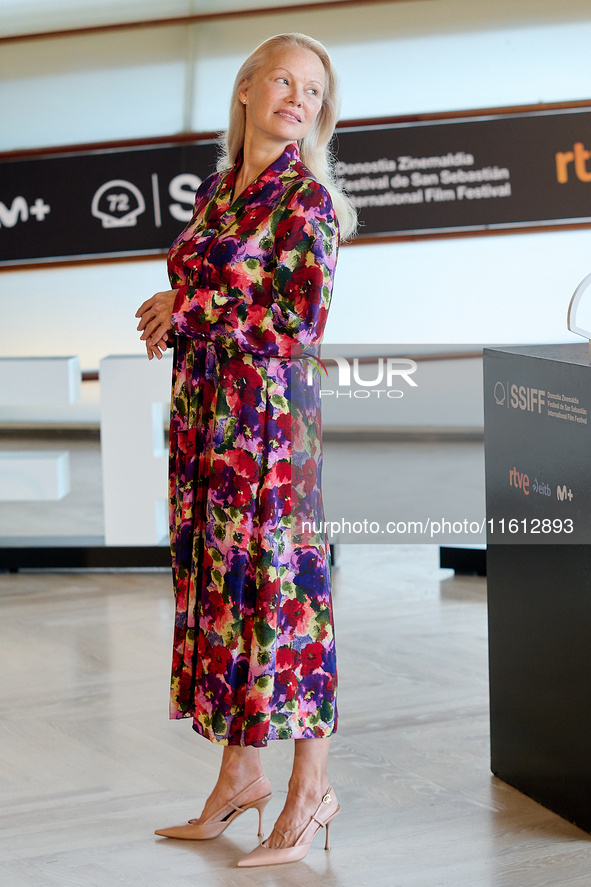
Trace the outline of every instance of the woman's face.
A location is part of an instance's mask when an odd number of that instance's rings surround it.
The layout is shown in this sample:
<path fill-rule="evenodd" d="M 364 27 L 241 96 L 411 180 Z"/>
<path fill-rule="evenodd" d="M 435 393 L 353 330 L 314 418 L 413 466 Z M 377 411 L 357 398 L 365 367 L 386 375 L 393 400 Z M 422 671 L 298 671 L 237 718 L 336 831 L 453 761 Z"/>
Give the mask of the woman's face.
<path fill-rule="evenodd" d="M 325 86 L 325 70 L 320 58 L 310 50 L 295 46 L 290 46 L 277 51 L 257 71 L 250 84 L 245 84 L 239 91 L 240 101 L 246 100 L 246 137 L 280 143 L 284 146 L 302 138 L 307 134 L 321 108 Z"/>

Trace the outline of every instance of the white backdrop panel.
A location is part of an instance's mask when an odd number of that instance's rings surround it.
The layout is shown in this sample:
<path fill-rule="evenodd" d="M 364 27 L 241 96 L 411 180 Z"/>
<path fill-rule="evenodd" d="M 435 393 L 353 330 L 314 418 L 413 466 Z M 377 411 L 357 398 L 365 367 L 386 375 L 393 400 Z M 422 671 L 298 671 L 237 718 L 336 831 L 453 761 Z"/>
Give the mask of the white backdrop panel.
<path fill-rule="evenodd" d="M 81 396 L 81 383 L 80 358 L 76 357 L 57 357 L 46 359 L 37 357 L 15 358 L 0 358 L 0 406 L 12 406 L 16 405 L 33 406 L 40 404 L 61 405 L 75 403 Z"/>
<path fill-rule="evenodd" d="M 185 74 L 186 28 L 164 28 L 9 44 L 1 47 L 0 60 L 0 151 L 125 139 L 147 136 L 166 135 L 180 131 L 183 112 L 183 93 Z"/>
<path fill-rule="evenodd" d="M 586 62 L 587 48 L 591 43 L 591 10 L 580 11 L 581 21 L 556 25 L 498 25 L 490 30 L 478 30 L 480 15 L 473 5 L 426 0 L 419 2 L 269 16 L 262 19 L 233 20 L 201 24 L 196 32 L 196 80 L 194 96 L 193 129 L 207 131 L 224 128 L 232 81 L 245 56 L 265 37 L 287 30 L 306 30 L 328 46 L 341 79 L 343 99 L 342 118 L 350 119 L 583 99 L 591 93 L 591 70 Z"/>
<path fill-rule="evenodd" d="M 566 315 L 570 299 L 579 281 L 591 271 L 591 230 L 420 241 L 349 247 L 341 250 L 337 269 L 334 300 L 327 322 L 326 341 L 333 342 L 518 343 L 581 341 L 566 328 Z"/>
<path fill-rule="evenodd" d="M 103 475 L 103 501 L 106 545 L 155 545 L 168 541 L 167 477 L 168 462 L 164 439 L 164 421 L 168 418 L 171 387 L 171 361 L 168 356 L 160 360 L 129 356 L 110 356 L 100 362 L 101 396 L 101 451 Z"/>
<path fill-rule="evenodd" d="M 14 335 L 2 342 L 2 353 L 6 356 L 52 355 L 72 351 L 80 354 L 82 370 L 97 370 L 100 358 L 112 353 L 145 354 L 145 346 L 140 342 L 135 313 L 140 305 L 157 291 L 169 289 L 165 259 L 147 261 L 119 262 L 2 272 L 0 276 L 0 302 L 3 321 L 7 329 L 18 329 L 22 326 L 23 305 L 34 304 L 41 296 L 43 309 L 27 313 L 27 336 Z"/>
<path fill-rule="evenodd" d="M 348 247 L 341 250 L 325 338 L 326 342 L 409 343 L 524 343 L 579 340 L 565 329 L 567 305 L 577 284 L 591 269 L 591 230 L 438 240 Z M 83 370 L 96 369 L 101 358 L 110 353 L 145 354 L 136 329 L 135 311 L 144 300 L 169 286 L 164 261 L 155 260 L 0 273 L 0 302 L 7 329 L 20 329 L 24 304 L 33 304 L 40 291 L 49 310 L 31 313 L 27 318 L 27 336 L 12 336 L 3 342 L 2 351 L 7 356 L 57 355 L 69 350 L 80 354 Z"/>

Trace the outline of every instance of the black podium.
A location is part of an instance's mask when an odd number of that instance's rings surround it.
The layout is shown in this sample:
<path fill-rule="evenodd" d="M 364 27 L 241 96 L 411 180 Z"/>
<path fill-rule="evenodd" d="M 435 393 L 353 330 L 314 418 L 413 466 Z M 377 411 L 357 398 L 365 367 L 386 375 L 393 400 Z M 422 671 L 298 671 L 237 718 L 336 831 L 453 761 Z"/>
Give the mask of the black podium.
<path fill-rule="evenodd" d="M 491 768 L 495 775 L 583 829 L 591 833 L 591 362 L 587 344 L 576 345 L 493 348 L 484 351 L 486 488 L 488 544 L 487 552 L 491 726 Z"/>

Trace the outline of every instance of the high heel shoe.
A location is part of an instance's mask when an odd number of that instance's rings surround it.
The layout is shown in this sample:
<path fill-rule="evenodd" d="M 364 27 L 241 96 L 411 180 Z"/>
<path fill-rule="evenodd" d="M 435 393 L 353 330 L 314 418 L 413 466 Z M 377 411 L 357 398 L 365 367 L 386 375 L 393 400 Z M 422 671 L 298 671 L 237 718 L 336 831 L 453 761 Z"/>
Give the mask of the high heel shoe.
<path fill-rule="evenodd" d="M 163 829 L 155 830 L 156 835 L 179 839 L 194 840 L 212 839 L 220 835 L 236 818 L 249 809 L 257 808 L 259 816 L 259 826 L 258 833 L 259 837 L 263 835 L 262 824 L 262 818 L 264 810 L 272 795 L 271 793 L 241 805 L 239 803 L 240 797 L 265 777 L 260 776 L 209 817 L 206 822 L 200 823 L 195 819 L 189 820 L 187 824 Z"/>
<path fill-rule="evenodd" d="M 329 835 L 330 824 L 341 809 L 332 788 L 329 786 L 320 803 L 303 828 L 294 845 L 281 848 L 269 848 L 263 842 L 246 856 L 239 860 L 237 864 L 240 867 L 261 866 L 292 862 L 303 859 L 306 855 L 316 834 L 322 827 L 326 828 L 325 850 L 330 850 Z"/>

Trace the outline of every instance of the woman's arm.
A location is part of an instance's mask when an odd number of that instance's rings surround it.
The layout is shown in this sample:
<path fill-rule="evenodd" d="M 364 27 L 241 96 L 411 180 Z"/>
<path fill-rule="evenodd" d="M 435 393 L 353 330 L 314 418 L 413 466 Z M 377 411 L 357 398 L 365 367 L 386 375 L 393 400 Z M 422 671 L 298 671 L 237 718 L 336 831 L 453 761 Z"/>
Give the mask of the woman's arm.
<path fill-rule="evenodd" d="M 150 360 L 155 356 L 160 359 L 165 351 L 174 344 L 174 332 L 172 328 L 171 320 L 175 299 L 179 292 L 185 292 L 187 287 L 181 287 L 157 293 L 151 298 L 142 303 L 135 316 L 140 319 L 137 329 L 142 332 L 140 339 L 145 342 L 147 353 Z M 204 180 L 196 190 L 192 217 L 175 242 L 182 240 L 186 232 L 192 232 L 196 219 L 200 216 L 219 184 L 220 175 L 216 173 Z"/>
<path fill-rule="evenodd" d="M 314 180 L 303 180 L 280 214 L 275 233 L 275 257 L 272 275 L 262 274 L 257 286 L 252 283 L 244 294 L 236 296 L 216 291 L 185 286 L 179 288 L 173 304 L 172 327 L 181 334 L 195 338 L 232 339 L 241 350 L 266 356 L 290 357 L 294 343 L 305 345 L 317 343 L 322 337 L 330 300 L 338 246 L 338 228 L 329 194 L 325 188 Z M 245 279 L 253 280 L 248 265 L 245 269 Z"/>

